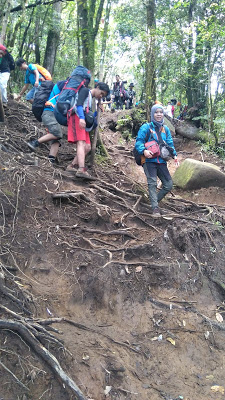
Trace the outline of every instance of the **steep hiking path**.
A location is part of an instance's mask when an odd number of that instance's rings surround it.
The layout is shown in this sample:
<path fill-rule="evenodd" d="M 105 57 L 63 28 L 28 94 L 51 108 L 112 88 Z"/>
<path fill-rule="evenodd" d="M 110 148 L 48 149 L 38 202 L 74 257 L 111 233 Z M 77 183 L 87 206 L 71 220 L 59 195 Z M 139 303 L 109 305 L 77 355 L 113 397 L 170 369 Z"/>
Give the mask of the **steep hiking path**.
<path fill-rule="evenodd" d="M 149 205 L 145 177 L 141 168 L 135 165 L 131 152 L 133 141 L 126 141 L 116 129 L 117 118 L 127 114 L 105 112 L 101 118 L 100 127 L 101 137 L 109 155 L 107 160 L 97 154 L 93 175 L 98 179 L 89 183 L 76 179 L 64 170 L 74 155 L 74 151 L 64 138 L 59 157 L 61 162 L 55 169 L 47 162 L 48 146 L 38 149 L 36 154 L 31 154 L 25 142 L 33 135 L 39 135 L 43 129 L 33 118 L 29 109 L 12 101 L 6 113 L 6 125 L 1 127 L 0 142 L 0 197 L 1 201 L 0 216 L 1 253 L 0 287 L 1 305 L 0 327 L 1 375 L 0 397 L 5 400 L 70 399 L 140 399 L 147 400 L 172 399 L 222 399 L 224 395 L 224 318 L 225 312 L 224 222 L 225 216 L 224 189 L 216 187 L 185 192 L 174 188 L 163 203 L 165 218 L 153 219 Z M 209 160 L 223 168 L 219 159 L 207 154 L 195 143 L 175 138 L 181 162 L 185 157 Z M 169 166 L 173 173 L 173 162 Z"/>

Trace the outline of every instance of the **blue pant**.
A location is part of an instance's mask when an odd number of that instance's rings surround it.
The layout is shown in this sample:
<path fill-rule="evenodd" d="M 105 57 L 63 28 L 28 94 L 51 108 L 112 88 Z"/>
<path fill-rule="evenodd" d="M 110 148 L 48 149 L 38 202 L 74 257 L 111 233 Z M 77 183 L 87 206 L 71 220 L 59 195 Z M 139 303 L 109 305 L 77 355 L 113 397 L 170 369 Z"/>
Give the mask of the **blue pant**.
<path fill-rule="evenodd" d="M 168 192 L 172 190 L 173 184 L 172 179 L 168 170 L 167 165 L 166 163 L 165 163 L 146 162 L 143 166 L 145 174 L 147 178 L 147 180 L 149 192 L 150 201 L 153 209 L 158 206 L 158 202 L 160 202 Z M 162 188 L 160 190 L 157 195 L 157 175 L 160 180 L 161 180 L 162 184 Z"/>
<path fill-rule="evenodd" d="M 38 88 L 34 86 L 31 90 L 27 93 L 26 98 L 27 101 L 32 100 L 35 96 L 36 92 Z"/>

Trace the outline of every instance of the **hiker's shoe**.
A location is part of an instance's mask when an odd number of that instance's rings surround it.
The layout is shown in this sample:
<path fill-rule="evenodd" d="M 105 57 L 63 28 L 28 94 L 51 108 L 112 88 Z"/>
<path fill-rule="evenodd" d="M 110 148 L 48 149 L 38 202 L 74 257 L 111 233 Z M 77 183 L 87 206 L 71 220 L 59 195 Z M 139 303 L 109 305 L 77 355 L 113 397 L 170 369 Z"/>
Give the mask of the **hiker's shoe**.
<path fill-rule="evenodd" d="M 152 215 L 154 217 L 160 217 L 161 215 L 159 207 L 155 207 L 153 210 Z"/>
<path fill-rule="evenodd" d="M 83 169 L 78 169 L 78 171 L 76 173 L 76 177 L 88 180 L 96 180 L 96 178 L 90 175 L 87 170 L 86 168 L 81 168 Z"/>
<path fill-rule="evenodd" d="M 66 171 L 69 172 L 76 173 L 78 168 L 78 165 L 74 164 L 71 164 L 67 166 Z"/>
<path fill-rule="evenodd" d="M 56 165 L 57 161 L 55 157 L 54 156 L 50 156 L 49 155 L 48 160 L 51 165 Z"/>
<path fill-rule="evenodd" d="M 28 146 L 32 151 L 36 151 L 37 147 L 39 147 L 40 144 L 39 144 L 38 140 L 34 139 L 36 140 L 32 140 L 28 142 L 27 143 Z"/>

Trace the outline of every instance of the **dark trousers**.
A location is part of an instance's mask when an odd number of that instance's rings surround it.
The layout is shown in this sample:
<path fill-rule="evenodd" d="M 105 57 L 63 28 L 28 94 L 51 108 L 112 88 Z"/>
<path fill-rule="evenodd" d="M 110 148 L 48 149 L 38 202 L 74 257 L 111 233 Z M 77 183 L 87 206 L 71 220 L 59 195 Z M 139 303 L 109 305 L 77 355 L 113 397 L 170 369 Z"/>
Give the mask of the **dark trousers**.
<path fill-rule="evenodd" d="M 171 190 L 173 186 L 172 178 L 171 177 L 166 163 L 164 163 L 146 162 L 143 166 L 145 174 L 147 178 L 147 179 L 150 201 L 153 209 L 158 206 L 158 204 L 164 197 Z M 161 180 L 162 184 L 162 187 L 158 193 L 157 192 L 157 177 Z"/>

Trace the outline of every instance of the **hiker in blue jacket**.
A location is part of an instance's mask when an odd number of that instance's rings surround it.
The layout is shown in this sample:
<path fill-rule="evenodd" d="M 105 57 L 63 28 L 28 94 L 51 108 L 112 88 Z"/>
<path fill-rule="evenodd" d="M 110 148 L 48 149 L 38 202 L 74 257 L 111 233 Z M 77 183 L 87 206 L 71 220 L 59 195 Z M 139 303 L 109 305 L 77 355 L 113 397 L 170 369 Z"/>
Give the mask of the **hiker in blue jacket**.
<path fill-rule="evenodd" d="M 21 99 L 22 95 L 25 93 L 31 83 L 32 87 L 33 86 L 31 90 L 27 93 L 26 98 L 27 102 L 33 103 L 34 97 L 37 89 L 41 82 L 45 80 L 39 72 L 37 68 L 34 64 L 29 64 L 29 66 L 23 58 L 19 58 L 16 62 L 16 64 L 20 69 L 22 71 L 26 71 L 25 76 L 25 83 L 19 94 L 16 99 L 17 101 Z"/>
<path fill-rule="evenodd" d="M 151 151 L 145 148 L 145 143 L 153 139 L 160 144 L 160 134 L 162 140 L 166 142 L 173 150 L 173 156 L 176 166 L 178 166 L 177 154 L 174 146 L 172 137 L 169 128 L 164 125 L 164 109 L 162 105 L 156 104 L 151 108 L 151 123 L 146 123 L 139 129 L 136 141 L 135 147 L 138 153 L 142 155 L 141 159 L 141 163 L 144 169 L 147 179 L 150 200 L 153 212 L 153 216 L 160 216 L 160 211 L 158 204 L 172 188 L 173 184 L 171 176 L 167 167 L 167 163 L 159 156 L 153 158 Z M 158 176 L 162 183 L 162 187 L 157 194 L 157 178 Z"/>

